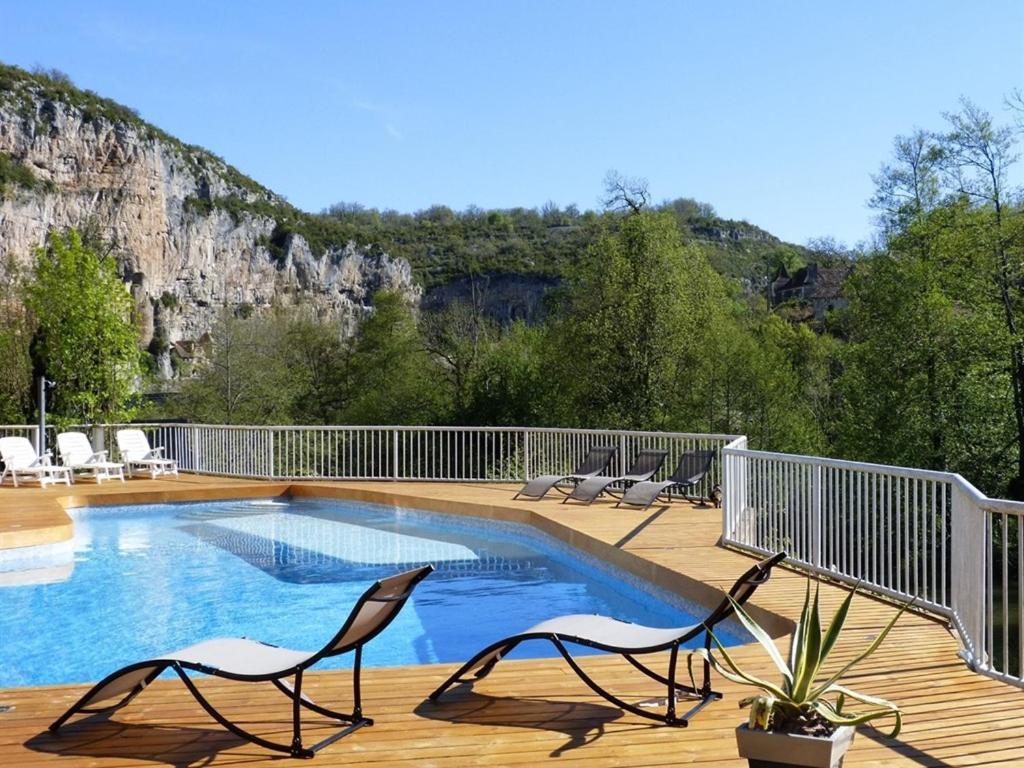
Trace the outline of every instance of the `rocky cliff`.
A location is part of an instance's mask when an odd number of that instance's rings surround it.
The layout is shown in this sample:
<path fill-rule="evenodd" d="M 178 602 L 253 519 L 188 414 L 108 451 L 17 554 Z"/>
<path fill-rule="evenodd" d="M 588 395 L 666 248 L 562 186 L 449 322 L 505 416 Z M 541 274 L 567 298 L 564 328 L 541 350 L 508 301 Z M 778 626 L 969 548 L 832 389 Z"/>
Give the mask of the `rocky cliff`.
<path fill-rule="evenodd" d="M 166 371 L 168 350 L 173 342 L 195 342 L 208 332 L 221 308 L 247 305 L 256 311 L 274 305 L 308 304 L 319 315 L 336 318 L 341 332 L 349 332 L 376 290 L 391 287 L 419 300 L 408 262 L 353 243 L 315 251 L 300 233 L 283 230 L 279 221 L 258 211 L 283 209 L 285 202 L 206 151 L 182 144 L 139 119 L 128 109 L 54 79 L 3 66 L 0 72 L 0 159 L 9 172 L 6 181 L 0 173 L 0 261 L 29 262 L 51 228 L 92 227 L 112 243 L 137 302 L 141 342 L 156 353 Z M 235 202 L 231 211 L 214 203 L 222 199 Z"/>

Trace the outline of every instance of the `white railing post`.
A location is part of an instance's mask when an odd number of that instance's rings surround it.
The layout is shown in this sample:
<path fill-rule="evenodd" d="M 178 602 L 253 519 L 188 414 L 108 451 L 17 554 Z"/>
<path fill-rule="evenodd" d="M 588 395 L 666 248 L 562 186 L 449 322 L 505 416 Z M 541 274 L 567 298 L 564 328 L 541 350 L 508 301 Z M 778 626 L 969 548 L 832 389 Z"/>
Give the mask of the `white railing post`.
<path fill-rule="evenodd" d="M 106 450 L 106 430 L 103 424 L 93 425 L 91 437 L 91 443 L 95 451 L 97 446 L 100 451 Z"/>
<path fill-rule="evenodd" d="M 951 554 L 951 608 L 965 648 L 963 653 L 970 664 L 983 666 L 988 663 L 984 656 L 984 613 L 986 576 L 985 571 L 985 527 L 984 513 L 955 481 L 952 485 Z"/>
<path fill-rule="evenodd" d="M 720 451 L 721 465 L 722 522 L 723 540 L 735 541 L 738 527 L 746 516 L 748 503 L 747 488 L 748 458 L 743 453 L 733 453 L 734 449 L 738 451 L 746 450 L 746 438 L 742 437 L 722 447 Z"/>
<path fill-rule="evenodd" d="M 528 482 L 531 478 L 530 472 L 531 468 L 530 441 L 530 431 L 527 429 L 523 429 L 523 473 L 524 477 L 522 478 L 523 482 Z"/>
<path fill-rule="evenodd" d="M 811 466 L 811 495 L 810 546 L 811 564 L 816 567 L 822 567 L 822 483 L 823 467 L 819 462 Z"/>
<path fill-rule="evenodd" d="M 192 439 L 192 455 L 193 469 L 198 472 L 202 472 L 203 470 L 202 462 L 200 452 L 199 428 L 192 426 L 187 427 L 191 433 Z"/>
<path fill-rule="evenodd" d="M 275 479 L 276 475 L 275 468 L 275 430 L 269 429 L 267 432 L 267 439 L 268 461 L 267 470 L 266 474 L 268 479 Z"/>
<path fill-rule="evenodd" d="M 399 469 L 399 439 L 400 431 L 396 428 L 392 430 L 392 470 L 391 474 L 394 481 L 397 481 L 401 479 Z"/>
<path fill-rule="evenodd" d="M 732 538 L 736 513 L 733 506 L 734 502 L 735 468 L 737 457 L 732 456 L 727 450 L 723 448 L 722 453 L 722 527 L 723 543 Z"/>

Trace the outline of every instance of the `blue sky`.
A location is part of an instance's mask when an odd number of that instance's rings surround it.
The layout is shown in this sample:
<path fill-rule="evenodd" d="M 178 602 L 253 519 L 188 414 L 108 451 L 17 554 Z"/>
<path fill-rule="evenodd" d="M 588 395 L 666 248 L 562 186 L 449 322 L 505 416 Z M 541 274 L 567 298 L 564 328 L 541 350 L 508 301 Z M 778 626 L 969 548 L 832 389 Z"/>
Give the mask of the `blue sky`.
<path fill-rule="evenodd" d="M 1024 2 L 1017 0 L 858 2 L 439 2 L 89 2 L 0 0 L 0 61 L 60 68 L 81 85 L 134 107 L 147 119 L 188 142 L 204 145 L 306 210 L 317 211 L 338 200 L 409 211 L 441 202 L 454 208 L 539 206 L 549 201 L 595 208 L 607 169 L 647 178 L 655 199 L 687 196 L 712 203 L 722 216 L 746 219 L 794 242 L 829 234 L 852 245 L 871 233 L 870 176 L 888 156 L 893 138 L 916 127 L 938 128 L 961 94 L 1000 114 L 1004 95 L 1024 84 Z"/>

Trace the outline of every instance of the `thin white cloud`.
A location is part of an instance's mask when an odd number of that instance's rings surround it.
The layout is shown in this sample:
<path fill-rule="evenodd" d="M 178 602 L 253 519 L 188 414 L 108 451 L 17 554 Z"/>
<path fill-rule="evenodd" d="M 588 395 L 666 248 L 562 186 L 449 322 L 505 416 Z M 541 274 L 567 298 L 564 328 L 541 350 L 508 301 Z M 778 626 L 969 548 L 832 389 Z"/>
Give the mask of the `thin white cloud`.
<path fill-rule="evenodd" d="M 356 99 L 351 102 L 351 107 L 356 110 L 370 114 L 381 119 L 380 125 L 384 132 L 390 137 L 396 141 L 402 141 L 404 137 L 402 131 L 398 128 L 394 119 L 394 110 L 384 105 L 364 100 Z"/>

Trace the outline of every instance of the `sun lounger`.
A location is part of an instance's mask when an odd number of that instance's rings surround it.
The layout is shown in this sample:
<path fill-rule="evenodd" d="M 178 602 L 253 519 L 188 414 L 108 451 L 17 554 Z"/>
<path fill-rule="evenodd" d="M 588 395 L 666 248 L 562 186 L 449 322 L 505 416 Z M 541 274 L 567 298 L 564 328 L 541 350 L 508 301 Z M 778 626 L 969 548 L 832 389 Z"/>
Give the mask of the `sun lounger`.
<path fill-rule="evenodd" d="M 666 480 L 641 482 L 633 485 L 623 494 L 616 506 L 623 504 L 640 507 L 645 509 L 655 502 L 660 496 L 676 491 L 684 493 L 698 484 L 709 472 L 715 456 L 715 451 L 692 451 L 684 454 L 674 472 Z"/>
<path fill-rule="evenodd" d="M 460 683 L 472 684 L 488 675 L 499 661 L 521 643 L 528 640 L 545 640 L 553 644 L 573 670 L 591 690 L 626 711 L 673 726 L 685 726 L 692 717 L 710 702 L 721 698 L 721 694 L 711 689 L 709 664 L 704 664 L 702 681 L 698 688 L 677 683 L 678 655 L 684 644 L 702 636 L 704 647 L 711 647 L 709 631 L 734 613 L 733 603 L 727 597 L 699 624 L 677 628 L 656 628 L 628 623 L 600 615 L 567 615 L 545 621 L 521 633 L 495 642 L 474 656 L 429 696 L 435 702 L 453 685 Z M 666 687 L 667 697 L 664 713 L 630 703 L 604 689 L 582 669 L 568 651 L 566 644 L 576 644 L 620 655 L 643 674 Z M 785 553 L 779 553 L 754 565 L 739 578 L 729 591 L 729 596 L 738 604 L 744 604 L 759 586 L 767 581 L 773 567 L 785 558 Z M 667 674 L 663 675 L 637 660 L 634 656 L 669 651 Z M 698 702 L 681 717 L 675 712 L 678 697 Z"/>
<path fill-rule="evenodd" d="M 626 489 L 639 482 L 647 481 L 659 471 L 667 455 L 666 450 L 646 449 L 639 452 L 625 474 L 617 477 L 597 476 L 587 478 L 576 484 L 569 495 L 563 500 L 563 504 L 571 500 L 583 501 L 588 505 L 599 496 L 606 493 L 617 497 Z"/>
<path fill-rule="evenodd" d="M 541 499 L 553 487 L 564 493 L 568 492 L 559 486 L 563 483 L 569 483 L 573 486 L 589 477 L 601 475 L 606 471 L 617 451 L 616 447 L 601 446 L 590 448 L 582 463 L 570 474 L 552 474 L 539 476 L 529 481 L 512 498 L 517 499 L 521 496 L 536 500 Z"/>
<path fill-rule="evenodd" d="M 229 731 L 260 746 L 304 758 L 313 757 L 316 751 L 363 726 L 373 725 L 373 721 L 362 714 L 360 692 L 361 655 L 364 645 L 387 627 L 410 597 L 414 589 L 434 568 L 429 565 L 378 581 L 361 596 L 339 632 L 318 652 L 295 651 L 245 639 L 218 639 L 205 641 L 174 652 L 129 665 L 112 673 L 97 684 L 49 727 L 54 733 L 75 713 L 111 712 L 128 704 L 164 670 L 173 669 L 207 713 Z M 189 675 L 190 671 L 246 682 L 270 682 L 292 702 L 292 740 L 290 744 L 274 742 L 246 731 L 219 712 L 201 693 Z M 355 653 L 353 673 L 354 707 L 352 713 L 339 713 L 318 705 L 302 692 L 303 673 L 322 659 L 351 651 Z M 311 747 L 302 746 L 300 715 L 302 707 L 347 724 L 345 728 Z"/>
<path fill-rule="evenodd" d="M 134 476 L 134 470 L 139 469 L 148 472 L 153 479 L 161 475 L 170 474 L 177 476 L 178 470 L 176 462 L 163 456 L 163 447 L 151 448 L 147 437 L 141 429 L 126 429 L 117 431 L 117 440 L 120 457 L 127 467 L 129 477 Z"/>
<path fill-rule="evenodd" d="M 57 443 L 62 465 L 69 468 L 73 472 L 82 472 L 90 474 L 98 484 L 107 479 L 119 479 L 124 483 L 124 465 L 120 463 L 107 461 L 107 451 L 95 452 L 87 436 L 80 432 L 67 432 L 58 434 Z"/>
<path fill-rule="evenodd" d="M 18 487 L 19 479 L 37 481 L 42 488 L 49 484 L 61 482 L 71 485 L 71 470 L 65 467 L 53 465 L 49 450 L 40 456 L 27 438 L 18 436 L 0 438 L 0 456 L 5 466 L 0 478 L 1 485 L 7 475 L 11 476 L 14 486 Z"/>

